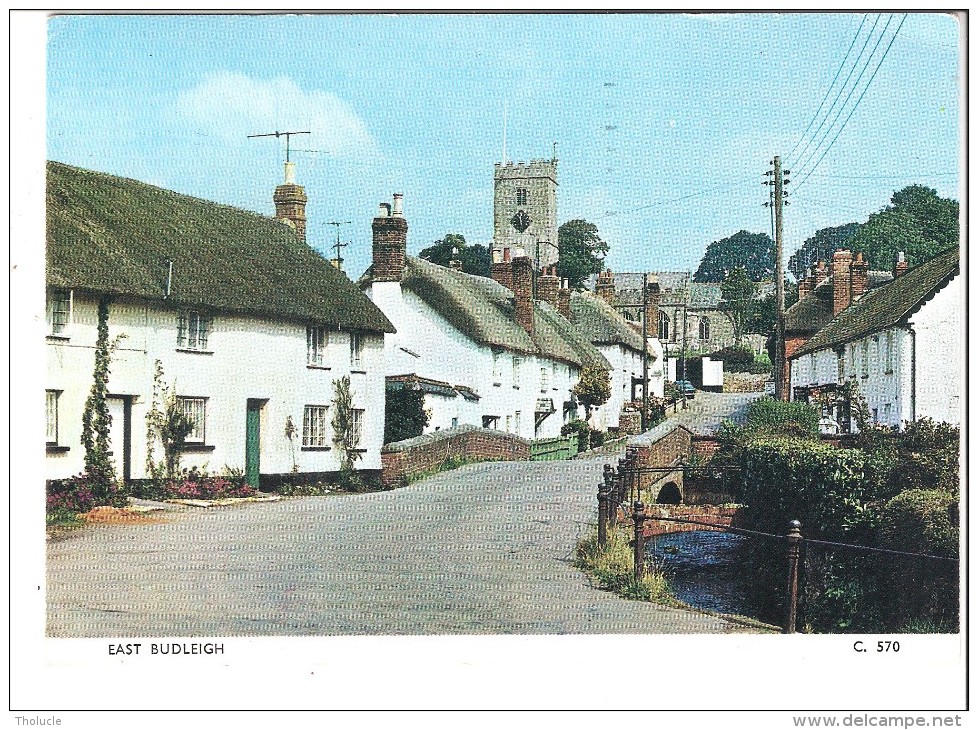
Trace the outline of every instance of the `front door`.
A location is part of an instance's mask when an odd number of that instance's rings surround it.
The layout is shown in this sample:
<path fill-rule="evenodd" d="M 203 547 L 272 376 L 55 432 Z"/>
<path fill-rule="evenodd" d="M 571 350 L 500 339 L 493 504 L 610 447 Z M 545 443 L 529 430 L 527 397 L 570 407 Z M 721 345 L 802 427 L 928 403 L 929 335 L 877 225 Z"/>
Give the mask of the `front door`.
<path fill-rule="evenodd" d="M 132 396 L 118 396 L 110 395 L 107 399 L 108 410 L 111 417 L 110 433 L 109 431 L 111 455 L 114 463 L 116 476 L 124 485 L 131 480 L 131 426 Z"/>
<path fill-rule="evenodd" d="M 247 483 L 257 489 L 259 485 L 260 467 L 260 418 L 263 401 L 250 399 L 247 403 L 246 428 L 246 446 L 245 467 Z"/>

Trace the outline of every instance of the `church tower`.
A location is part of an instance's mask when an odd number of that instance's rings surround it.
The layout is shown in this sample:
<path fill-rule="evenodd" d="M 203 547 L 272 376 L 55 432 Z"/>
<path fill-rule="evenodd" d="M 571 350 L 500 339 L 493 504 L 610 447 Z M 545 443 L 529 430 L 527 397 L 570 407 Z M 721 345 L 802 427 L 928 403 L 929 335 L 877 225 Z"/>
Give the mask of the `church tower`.
<path fill-rule="evenodd" d="M 555 264 L 558 258 L 557 243 L 557 159 L 533 160 L 528 163 L 517 162 L 496 163 L 494 173 L 494 213 L 493 260 L 500 260 L 504 249 L 521 249 L 525 255 L 531 258 L 538 269 Z"/>

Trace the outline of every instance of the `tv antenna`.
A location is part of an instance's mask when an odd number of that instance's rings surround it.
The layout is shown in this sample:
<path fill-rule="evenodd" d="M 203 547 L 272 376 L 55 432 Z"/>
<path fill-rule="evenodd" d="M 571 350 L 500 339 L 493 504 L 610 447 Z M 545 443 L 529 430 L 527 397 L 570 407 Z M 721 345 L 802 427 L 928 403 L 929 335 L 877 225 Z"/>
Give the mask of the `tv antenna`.
<path fill-rule="evenodd" d="M 339 235 L 339 226 L 349 224 L 352 222 L 350 221 L 339 222 L 335 221 L 331 221 L 326 224 L 336 226 L 336 242 L 331 246 L 336 252 L 336 259 L 337 268 L 342 272 L 342 264 L 343 260 L 341 254 L 341 249 L 348 246 L 350 243 L 341 243 Z"/>
<path fill-rule="evenodd" d="M 274 137 L 278 138 L 282 136 L 286 137 L 286 163 L 290 162 L 290 138 L 292 135 L 307 134 L 311 134 L 311 131 L 298 131 L 282 132 L 276 131 L 272 133 L 247 135 L 248 138 L 269 137 Z"/>

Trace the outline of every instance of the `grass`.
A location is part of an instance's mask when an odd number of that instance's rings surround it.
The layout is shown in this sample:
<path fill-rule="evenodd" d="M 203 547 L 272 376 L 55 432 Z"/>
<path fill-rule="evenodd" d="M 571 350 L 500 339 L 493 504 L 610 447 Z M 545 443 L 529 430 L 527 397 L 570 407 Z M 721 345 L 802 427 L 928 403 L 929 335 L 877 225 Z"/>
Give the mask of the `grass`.
<path fill-rule="evenodd" d="M 575 552 L 575 565 L 597 581 L 601 587 L 629 599 L 645 601 L 668 605 L 679 605 L 670 592 L 667 580 L 662 572 L 657 569 L 647 567 L 646 574 L 640 581 L 635 581 L 633 571 L 633 549 L 629 542 L 628 532 L 620 529 L 609 529 L 607 543 L 604 549 L 599 548 L 596 531 L 579 542 Z"/>

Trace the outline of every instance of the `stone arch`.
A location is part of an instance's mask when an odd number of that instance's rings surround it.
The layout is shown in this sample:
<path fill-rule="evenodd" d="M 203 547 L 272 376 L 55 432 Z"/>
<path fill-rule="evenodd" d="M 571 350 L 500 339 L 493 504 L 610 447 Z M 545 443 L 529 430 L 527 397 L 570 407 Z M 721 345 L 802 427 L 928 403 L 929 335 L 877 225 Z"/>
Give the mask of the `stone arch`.
<path fill-rule="evenodd" d="M 674 482 L 670 481 L 661 488 L 656 499 L 656 504 L 681 504 L 683 500 L 681 491 L 678 485 Z"/>

